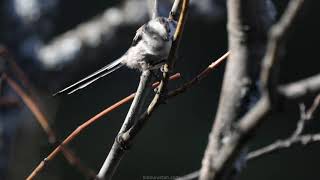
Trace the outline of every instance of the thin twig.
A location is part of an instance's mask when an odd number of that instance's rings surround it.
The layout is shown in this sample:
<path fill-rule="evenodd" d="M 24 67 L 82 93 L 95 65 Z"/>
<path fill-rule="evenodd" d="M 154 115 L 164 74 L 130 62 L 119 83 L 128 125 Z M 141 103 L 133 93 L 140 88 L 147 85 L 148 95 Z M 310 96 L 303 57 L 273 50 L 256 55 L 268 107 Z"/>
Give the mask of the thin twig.
<path fill-rule="evenodd" d="M 264 91 L 265 89 L 269 93 L 272 103 L 276 99 L 274 96 L 278 95 L 276 90 L 277 80 L 278 68 L 279 66 L 274 64 L 278 64 L 280 62 L 278 60 L 285 40 L 288 35 L 289 28 L 293 23 L 297 15 L 299 10 L 304 2 L 304 0 L 291 0 L 289 3 L 287 8 L 278 23 L 273 25 L 269 33 L 269 41 L 267 47 L 266 54 L 263 61 L 261 73 L 260 75 L 261 79 L 261 83 Z"/>
<path fill-rule="evenodd" d="M 303 146 L 316 142 L 320 141 L 320 133 L 318 134 L 312 134 L 302 135 L 303 132 L 305 128 L 306 122 L 310 121 L 313 117 L 313 116 L 320 108 L 319 109 L 320 93 L 314 100 L 313 104 L 311 106 L 308 110 L 305 110 L 304 106 L 301 107 L 300 112 L 300 119 L 297 123 L 297 124 L 296 128 L 292 134 L 292 135 L 285 139 L 281 140 L 277 140 L 273 143 L 264 147 L 249 153 L 247 156 L 247 160 L 259 157 L 264 155 L 273 153 L 283 149 L 286 149 L 291 147 L 294 145 L 299 144 Z"/>
<path fill-rule="evenodd" d="M 308 145 L 311 145 L 315 143 L 319 143 L 320 141 L 320 133 L 316 134 L 308 134 L 297 137 L 293 139 L 281 140 L 275 142 L 267 146 L 257 150 L 248 153 L 246 158 L 248 161 L 255 160 L 258 158 L 260 158 L 270 154 L 278 152 L 292 148 L 295 145 L 300 145 L 304 147 Z M 199 177 L 200 171 L 198 170 L 178 178 L 175 180 L 190 180 L 195 179 Z"/>
<path fill-rule="evenodd" d="M 304 110 L 306 109 L 301 109 L 301 114 L 300 119 L 297 123 L 297 127 L 296 128 L 290 137 L 287 138 L 282 140 L 277 140 L 274 142 L 266 146 L 253 151 L 247 154 L 246 159 L 248 161 L 255 160 L 258 158 L 264 157 L 265 155 L 269 155 L 283 150 L 292 148 L 295 145 L 300 145 L 304 147 L 305 146 L 320 142 L 320 133 L 315 134 L 311 134 L 301 135 L 305 126 L 305 122 L 308 121 L 313 118 L 314 113 L 316 113 L 320 108 L 320 93 L 314 100 L 314 101 L 310 108 L 306 111 Z M 190 180 L 198 178 L 200 173 L 200 170 L 198 170 L 180 177 L 175 180 Z"/>
<path fill-rule="evenodd" d="M 279 140 L 267 146 L 252 152 L 251 152 L 247 155 L 247 159 L 250 160 L 255 159 L 259 157 L 259 158 L 266 155 L 273 153 L 278 152 L 285 149 L 291 148 L 295 145 L 299 145 L 303 146 L 310 145 L 314 143 L 316 143 L 320 141 L 320 133 L 316 134 L 309 134 L 297 136 L 293 138 L 289 138 L 284 140 Z"/>
<path fill-rule="evenodd" d="M 307 119 L 311 119 L 314 118 L 315 115 L 319 113 L 320 109 L 319 107 L 320 105 L 320 94 L 318 94 L 315 98 L 313 103 L 309 109 L 306 113 L 306 117 Z"/>
<path fill-rule="evenodd" d="M 175 0 L 171 10 L 170 12 L 169 19 L 172 19 L 177 20 L 178 15 L 178 11 L 180 8 L 178 7 L 181 7 L 181 0 Z"/>
<path fill-rule="evenodd" d="M 178 95 L 184 92 L 188 89 L 195 85 L 196 84 L 204 78 L 206 77 L 222 63 L 226 60 L 230 53 L 229 51 L 227 52 L 219 58 L 213 62 L 205 69 L 201 72 L 195 77 L 191 80 L 184 84 L 178 88 L 169 92 L 167 96 L 167 98 L 170 98 Z"/>

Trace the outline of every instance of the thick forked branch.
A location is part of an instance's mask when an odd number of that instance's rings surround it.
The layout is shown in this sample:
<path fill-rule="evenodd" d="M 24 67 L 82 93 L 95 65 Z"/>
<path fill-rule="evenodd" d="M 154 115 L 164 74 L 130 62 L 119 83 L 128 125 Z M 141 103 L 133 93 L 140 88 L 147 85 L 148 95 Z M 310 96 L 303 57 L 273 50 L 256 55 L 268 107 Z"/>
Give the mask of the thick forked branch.
<path fill-rule="evenodd" d="M 136 120 L 136 119 L 140 112 L 140 110 L 144 103 L 145 99 L 144 97 L 148 94 L 149 86 L 149 85 L 151 81 L 151 74 L 150 70 L 147 70 L 142 72 L 142 74 L 140 78 L 139 86 L 137 90 L 137 92 L 131 105 L 124 122 L 120 130 L 110 151 L 99 172 L 96 179 L 111 179 L 111 178 L 119 164 L 122 157 L 122 154 L 124 154 L 124 151 L 128 149 L 127 145 L 129 144 L 125 145 L 121 142 L 124 141 L 121 139 L 123 134 L 128 130 Z"/>
<path fill-rule="evenodd" d="M 273 92 L 277 81 L 276 71 L 279 58 L 279 52 L 284 42 L 284 38 L 285 34 L 288 30 L 304 1 L 302 0 L 291 0 L 284 14 L 279 21 L 279 22 L 272 26 L 270 36 L 268 41 L 266 53 L 263 60 L 263 64 L 261 72 L 261 81 L 264 88 L 262 96 L 253 108 L 242 118 L 238 122 L 233 124 L 234 129 L 225 140 L 224 144 L 220 144 L 221 148 L 217 150 L 217 146 L 220 141 L 220 137 L 216 135 L 210 135 L 209 144 L 206 150 L 200 174 L 200 179 L 204 180 L 215 179 L 219 179 L 225 176 L 224 172 L 229 168 L 229 169 L 233 167 L 233 163 L 238 156 L 242 148 L 250 138 L 250 136 L 254 131 L 262 122 L 271 111 L 273 101 L 270 101 L 270 94 L 271 96 L 271 100 L 276 99 L 275 97 L 277 94 Z M 233 0 L 229 0 L 228 6 L 229 14 L 229 24 L 233 24 L 237 29 L 241 28 L 241 24 L 237 23 L 241 17 L 241 11 L 244 5 L 241 1 Z M 213 129 L 213 134 L 218 129 L 222 129 L 214 126 Z M 231 19 L 235 18 L 235 22 L 232 23 Z M 236 52 L 241 52 L 241 49 L 236 50 Z M 230 43 L 231 49 L 232 47 L 232 40 Z M 216 121 L 220 122 L 221 120 L 217 119 Z M 242 47 L 243 43 L 239 45 Z M 233 61 L 230 59 L 229 63 Z M 223 124 L 226 123 L 224 119 Z M 231 55 L 233 54 L 232 48 Z M 234 77 L 228 77 L 232 79 Z"/>
<path fill-rule="evenodd" d="M 254 91 L 257 91 L 256 83 L 260 67 L 260 62 L 263 56 L 263 52 L 265 48 L 265 44 L 267 31 L 273 21 L 273 14 L 270 13 L 270 9 L 266 0 L 262 1 L 250 0 L 246 1 L 236 0 L 228 0 L 228 18 L 229 46 L 230 56 L 227 64 L 219 102 L 219 104 L 212 130 L 209 136 L 209 141 L 202 163 L 201 173 L 202 175 L 201 179 L 211 179 L 211 172 L 213 172 L 213 164 L 214 159 L 218 154 L 222 145 L 222 139 L 229 134 L 232 128 L 232 123 L 246 112 L 249 105 L 248 101 L 250 101 L 252 94 L 258 94 Z"/>
<path fill-rule="evenodd" d="M 152 113 L 155 109 L 161 102 L 163 95 L 166 90 L 166 86 L 169 79 L 169 71 L 172 67 L 174 63 L 176 52 L 178 48 L 184 23 L 189 2 L 188 0 L 184 0 L 183 3 L 181 13 L 171 48 L 168 58 L 167 62 L 164 66 L 163 78 L 160 83 L 157 92 L 155 96 L 151 102 L 147 110 L 142 116 L 142 118 L 138 119 L 135 124 L 125 125 L 125 122 L 124 125 L 121 129 L 103 165 L 98 174 L 96 179 L 111 179 L 113 174 L 125 153 L 132 141 L 136 135 L 142 128 L 145 123 L 150 117 Z M 135 112 L 139 114 L 139 111 Z M 126 129 L 129 127 L 131 129 Z"/>

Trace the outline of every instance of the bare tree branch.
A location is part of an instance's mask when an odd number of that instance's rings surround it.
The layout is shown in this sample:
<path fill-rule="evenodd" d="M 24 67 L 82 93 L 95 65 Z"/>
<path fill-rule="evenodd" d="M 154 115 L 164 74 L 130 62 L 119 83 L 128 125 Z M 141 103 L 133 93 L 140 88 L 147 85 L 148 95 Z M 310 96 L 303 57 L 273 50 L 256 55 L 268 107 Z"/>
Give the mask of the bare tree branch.
<path fill-rule="evenodd" d="M 82 62 L 88 59 L 96 59 L 97 55 L 105 53 L 108 50 L 112 50 L 116 44 L 111 42 L 119 42 L 119 37 L 115 35 L 119 28 L 124 27 L 134 27 L 141 23 L 147 19 L 148 11 L 146 3 L 142 1 L 128 1 L 121 7 L 113 7 L 108 9 L 102 14 L 87 22 L 80 25 L 76 28 L 65 33 L 57 37 L 48 44 L 41 47 L 37 52 L 36 56 L 46 69 L 52 69 L 61 68 L 70 64 L 74 65 L 78 62 Z"/>
<path fill-rule="evenodd" d="M 287 100 L 291 102 L 299 102 L 307 96 L 310 97 L 314 96 L 319 93 L 320 89 L 320 74 L 318 74 L 311 77 L 295 82 L 285 85 L 280 86 L 279 88 L 279 92 L 283 98 L 284 97 Z"/>
<path fill-rule="evenodd" d="M 195 171 L 186 175 L 180 177 L 175 179 L 176 180 L 192 180 L 198 178 L 200 173 L 200 170 L 196 171 Z"/>
<path fill-rule="evenodd" d="M 290 137 L 287 138 L 282 140 L 277 140 L 269 145 L 266 146 L 253 151 L 247 154 L 246 159 L 248 161 L 255 160 L 259 158 L 263 157 L 266 155 L 272 154 L 283 150 L 292 148 L 294 146 L 299 146 L 297 145 L 304 146 L 311 145 L 315 143 L 319 143 L 320 141 L 320 133 L 312 134 L 308 134 L 302 135 L 304 129 L 307 121 L 309 121 L 314 118 L 314 116 L 320 109 L 320 93 L 314 100 L 314 101 L 310 108 L 306 111 L 305 108 L 301 108 L 301 114 L 300 119 L 297 123 L 297 127 L 296 128 Z M 200 173 L 200 170 L 198 170 L 178 178 L 175 180 L 190 180 L 198 178 Z"/>
<path fill-rule="evenodd" d="M 255 160 L 259 158 L 261 158 L 267 155 L 282 151 L 283 150 L 289 149 L 296 145 L 296 146 L 299 145 L 304 146 L 311 145 L 315 143 L 319 143 L 320 141 L 320 133 L 316 133 L 318 134 L 308 134 L 299 136 L 292 139 L 280 140 L 277 141 L 267 146 L 257 150 L 251 152 L 247 154 L 247 157 L 246 157 L 248 161 Z M 190 180 L 195 179 L 199 177 L 200 171 L 195 171 L 191 173 L 180 177 L 175 180 Z"/>
<path fill-rule="evenodd" d="M 222 123 L 217 127 L 213 126 L 213 132 L 210 136 L 209 143 L 204 157 L 200 174 L 200 180 L 221 179 L 226 175 L 222 174 L 229 168 L 233 166 L 233 163 L 238 156 L 242 148 L 250 138 L 250 136 L 258 126 L 262 123 L 266 116 L 270 113 L 272 106 L 269 95 L 271 95 L 271 100 L 275 99 L 276 93 L 273 93 L 273 89 L 277 84 L 276 74 L 277 64 L 279 57 L 279 51 L 284 42 L 285 33 L 287 32 L 289 27 L 297 14 L 298 11 L 301 7 L 304 1 L 302 0 L 291 0 L 284 14 L 279 21 L 279 22 L 272 26 L 265 56 L 264 55 L 263 64 L 261 72 L 261 81 L 264 88 L 263 95 L 257 103 L 244 117 L 240 119 L 238 123 L 234 124 L 234 130 L 227 137 L 224 143 L 220 145 L 221 148 L 219 149 L 219 143 L 221 136 L 220 134 L 225 130 L 225 126 L 230 128 L 233 121 L 229 119 L 216 119 L 215 124 Z M 244 36 L 241 32 L 242 28 L 241 19 L 242 11 L 246 4 L 241 1 L 233 0 L 228 0 L 229 19 L 229 26 L 233 25 L 236 29 L 240 38 Z M 234 50 L 242 55 L 246 52 L 242 52 L 244 47 L 244 46 L 242 41 L 239 48 Z M 230 41 L 231 58 L 233 54 L 232 45 L 237 43 Z M 235 74 L 229 77 L 226 74 L 225 78 L 234 79 Z M 229 27 L 230 34 L 231 34 L 236 32 L 231 31 L 231 27 Z M 232 107 L 226 105 L 227 109 L 232 108 Z M 220 103 L 219 108 L 223 105 Z M 238 113 L 234 112 L 233 116 Z M 231 63 L 232 59 L 228 62 Z M 255 51 L 252 48 L 251 51 Z M 238 117 L 234 117 L 233 120 Z M 244 66 L 243 64 L 239 66 Z"/>
<path fill-rule="evenodd" d="M 228 52 L 227 52 L 215 61 L 210 64 L 207 68 L 202 71 L 195 77 L 189 81 L 178 88 L 169 92 L 166 98 L 168 98 L 167 99 L 178 95 L 184 92 L 195 85 L 199 82 L 204 78 L 207 77 L 210 72 L 211 72 L 223 62 L 225 61 L 230 54 L 229 50 Z"/>
<path fill-rule="evenodd" d="M 148 9 L 151 9 L 151 12 L 148 13 L 151 14 L 150 19 L 155 19 L 155 18 L 160 16 L 159 7 L 158 0 L 148 0 L 149 3 L 153 5 L 150 7 L 153 7 Z"/>
<path fill-rule="evenodd" d="M 282 150 L 288 149 L 293 147 L 294 145 L 298 145 L 305 146 L 320 142 L 320 133 L 314 134 L 310 134 L 302 135 L 302 133 L 305 127 L 305 122 L 309 121 L 313 118 L 315 113 L 320 110 L 320 93 L 315 99 L 313 103 L 309 109 L 306 112 L 304 108 L 301 109 L 301 115 L 300 119 L 297 123 L 297 126 L 295 130 L 290 137 L 287 138 L 283 140 L 277 140 L 269 145 L 266 146 L 262 148 L 260 148 L 247 154 L 246 159 L 248 161 L 263 157 L 263 156 L 278 152 Z M 195 171 L 191 173 L 178 178 L 175 180 L 188 180 L 195 179 L 199 177 L 200 171 Z"/>
<path fill-rule="evenodd" d="M 96 179 L 111 179 L 125 152 L 127 150 L 134 138 L 140 131 L 155 109 L 161 103 L 164 92 L 166 92 L 166 88 L 169 78 L 169 73 L 174 63 L 177 50 L 179 46 L 180 41 L 186 16 L 189 3 L 189 0 L 184 0 L 183 3 L 181 13 L 174 36 L 170 52 L 166 63 L 163 69 L 163 78 L 160 83 L 156 94 L 148 107 L 147 111 L 137 120 L 135 124 L 128 124 L 124 123 L 105 161 L 103 165 L 98 174 Z"/>
<path fill-rule="evenodd" d="M 310 134 L 302 135 L 306 125 L 306 122 L 310 121 L 313 117 L 316 112 L 320 109 L 319 107 L 320 101 L 320 93 L 314 100 L 313 104 L 311 106 L 307 111 L 304 106 L 300 105 L 300 119 L 297 123 L 297 124 L 296 128 L 292 134 L 292 135 L 285 139 L 281 140 L 277 140 L 269 145 L 249 153 L 247 156 L 247 160 L 255 159 L 258 157 L 269 154 L 277 152 L 283 149 L 286 149 L 291 147 L 294 145 L 301 145 L 303 146 L 315 143 L 320 141 L 320 133 L 316 134 Z"/>
<path fill-rule="evenodd" d="M 254 94 L 258 94 L 256 84 L 260 67 L 260 62 L 264 54 L 265 44 L 267 31 L 273 21 L 274 16 L 270 12 L 267 5 L 267 1 L 260 1 L 250 0 L 248 1 L 228 0 L 228 14 L 229 48 L 230 54 L 229 61 L 227 64 L 216 116 L 209 138 L 209 142 L 202 162 L 201 175 L 200 179 L 211 179 L 213 174 L 210 173 L 214 171 L 213 165 L 222 145 L 222 141 L 230 132 L 232 128 L 232 123 L 246 112 L 250 104 L 254 104 L 256 102 L 250 102 L 250 97 Z"/>
<path fill-rule="evenodd" d="M 259 158 L 265 155 L 266 155 L 277 152 L 281 150 L 290 148 L 294 146 L 295 145 L 303 145 L 301 146 L 311 145 L 311 144 L 320 142 L 320 133 L 316 134 L 309 134 L 293 137 L 295 138 L 290 138 L 283 140 L 279 140 L 265 147 L 249 153 L 247 157 L 249 160 Z"/>
<path fill-rule="evenodd" d="M 123 134 L 133 125 L 136 120 L 137 117 L 141 111 L 140 110 L 143 105 L 145 102 L 145 98 L 144 98 L 148 93 L 150 88 L 149 85 L 151 81 L 151 74 L 150 70 L 147 70 L 142 72 L 142 74 L 140 78 L 139 86 L 137 90 L 136 94 L 128 112 L 124 122 L 120 130 L 110 151 L 99 172 L 97 175 L 97 179 L 111 179 L 120 162 L 125 151 L 129 148 L 129 144 L 124 144 L 122 138 Z"/>

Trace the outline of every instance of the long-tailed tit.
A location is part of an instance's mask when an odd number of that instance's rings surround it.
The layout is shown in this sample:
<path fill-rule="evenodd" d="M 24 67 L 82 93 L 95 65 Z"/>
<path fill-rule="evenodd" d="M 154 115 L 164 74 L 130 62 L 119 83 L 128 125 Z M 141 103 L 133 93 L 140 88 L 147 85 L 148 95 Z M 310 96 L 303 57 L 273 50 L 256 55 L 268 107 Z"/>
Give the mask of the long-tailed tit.
<path fill-rule="evenodd" d="M 97 80 L 117 70 L 122 66 L 126 66 L 130 68 L 137 69 L 141 71 L 159 68 L 163 64 L 167 58 L 171 47 L 173 36 L 175 32 L 176 26 L 176 21 L 163 17 L 158 17 L 151 20 L 142 26 L 138 29 L 132 43 L 130 47 L 125 54 L 118 59 L 107 65 L 90 75 L 60 91 L 53 95 L 64 93 L 70 94 L 87 86 Z"/>

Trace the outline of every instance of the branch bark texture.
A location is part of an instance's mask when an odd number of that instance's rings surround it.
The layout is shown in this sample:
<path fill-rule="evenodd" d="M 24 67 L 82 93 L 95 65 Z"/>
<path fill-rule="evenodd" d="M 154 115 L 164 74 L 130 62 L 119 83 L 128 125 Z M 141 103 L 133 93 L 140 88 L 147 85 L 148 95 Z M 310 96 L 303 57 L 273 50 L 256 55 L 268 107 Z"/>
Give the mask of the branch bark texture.
<path fill-rule="evenodd" d="M 141 130 L 149 119 L 154 111 L 162 102 L 169 78 L 170 71 L 173 67 L 175 60 L 176 53 L 179 46 L 180 41 L 188 8 L 189 2 L 188 0 L 184 0 L 182 6 L 181 13 L 174 36 L 170 52 L 166 63 L 163 67 L 163 77 L 157 89 L 157 91 L 153 99 L 146 110 L 139 119 L 135 119 L 139 112 L 139 108 L 130 115 L 131 107 L 128 113 L 129 119 L 133 115 L 132 122 L 135 124 L 124 122 L 124 123 L 113 145 L 111 150 L 108 155 L 106 160 L 99 172 L 96 179 L 111 179 L 113 174 L 120 162 L 124 154 L 128 147 L 136 136 Z M 143 83 L 143 76 L 139 84 Z M 173 16 L 169 18 L 174 18 Z M 140 91 L 138 89 L 137 93 Z M 131 105 L 134 106 L 134 103 Z M 149 74 L 150 77 L 150 71 Z"/>
<path fill-rule="evenodd" d="M 233 122 L 242 116 L 247 110 L 252 102 L 250 102 L 250 96 L 257 93 L 256 83 L 260 67 L 260 60 L 262 59 L 265 48 L 266 34 L 268 29 L 273 21 L 273 14 L 270 13 L 269 1 L 259 1 L 251 0 L 247 1 L 233 0 L 228 0 L 228 18 L 229 46 L 230 56 L 227 64 L 217 112 L 212 131 L 209 136 L 209 142 L 202 162 L 201 175 L 200 179 L 211 179 L 213 176 L 214 160 L 213 158 L 217 156 L 221 148 L 223 139 L 231 132 Z"/>
<path fill-rule="evenodd" d="M 250 21 L 245 17 L 256 17 L 263 16 L 262 12 L 246 16 L 260 5 L 261 8 L 266 7 L 263 1 L 251 1 L 229 0 L 228 5 L 229 46 L 231 54 L 226 71 L 219 107 L 215 123 L 209 138 L 209 143 L 204 156 L 200 173 L 200 179 L 204 180 L 215 179 L 223 179 L 228 177 L 235 161 L 239 156 L 242 148 L 248 141 L 253 133 L 271 111 L 274 104 L 274 100 L 277 96 L 276 90 L 273 88 L 277 86 L 277 66 L 279 59 L 279 54 L 285 39 L 286 33 L 296 16 L 304 1 L 302 0 L 291 0 L 286 10 L 280 19 L 279 22 L 272 26 L 269 34 L 266 52 L 264 56 L 262 66 L 260 78 L 260 83 L 262 83 L 262 96 L 252 109 L 241 118 L 240 108 L 246 108 L 241 100 L 241 91 L 247 86 L 235 86 L 232 84 L 239 84 L 245 80 L 250 83 L 255 82 L 253 77 L 250 75 L 256 62 L 252 61 L 248 53 L 260 51 L 254 47 L 248 49 L 252 43 L 250 40 L 250 30 L 252 27 L 247 25 Z M 231 66 L 230 64 L 241 61 L 238 67 L 234 67 L 234 72 L 232 73 L 228 71 Z M 227 86 L 228 82 L 232 82 L 231 86 Z M 234 73 L 239 70 L 242 73 Z M 233 80 L 238 78 L 238 82 Z M 258 38 L 253 36 L 254 40 Z M 234 120 L 241 119 L 237 122 Z M 222 117 L 228 117 L 223 119 Z M 232 93 L 229 92 L 236 91 Z"/>

